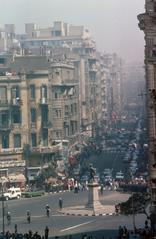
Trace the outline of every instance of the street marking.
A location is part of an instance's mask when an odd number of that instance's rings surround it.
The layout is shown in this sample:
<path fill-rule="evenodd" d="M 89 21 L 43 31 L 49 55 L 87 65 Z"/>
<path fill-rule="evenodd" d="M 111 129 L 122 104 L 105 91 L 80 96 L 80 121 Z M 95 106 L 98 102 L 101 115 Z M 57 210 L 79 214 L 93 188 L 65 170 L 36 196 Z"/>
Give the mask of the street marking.
<path fill-rule="evenodd" d="M 97 220 L 93 220 L 91 221 L 90 221 L 76 225 L 76 226 L 71 227 L 61 230 L 61 232 L 63 232 L 76 228 L 84 225 L 89 224 L 96 221 Z"/>

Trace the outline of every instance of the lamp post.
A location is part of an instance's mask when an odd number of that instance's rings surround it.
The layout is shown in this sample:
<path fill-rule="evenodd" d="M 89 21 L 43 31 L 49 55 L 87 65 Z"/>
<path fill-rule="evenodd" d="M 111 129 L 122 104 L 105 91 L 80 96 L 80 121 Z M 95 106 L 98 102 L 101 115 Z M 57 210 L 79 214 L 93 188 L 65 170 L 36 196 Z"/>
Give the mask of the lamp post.
<path fill-rule="evenodd" d="M 3 237 L 5 233 L 5 213 L 4 200 L 5 200 L 3 186 L 3 181 L 2 184 L 2 225 Z"/>
<path fill-rule="evenodd" d="M 136 228 L 135 219 L 135 215 L 134 202 L 134 193 L 132 193 L 132 211 L 133 215 L 132 213 L 133 217 L 133 222 L 134 234 L 136 232 Z"/>
<path fill-rule="evenodd" d="M 30 145 L 29 144 L 25 144 L 23 148 L 24 157 L 25 161 L 25 174 L 26 180 L 29 186 L 28 168 L 28 162 L 30 154 Z"/>

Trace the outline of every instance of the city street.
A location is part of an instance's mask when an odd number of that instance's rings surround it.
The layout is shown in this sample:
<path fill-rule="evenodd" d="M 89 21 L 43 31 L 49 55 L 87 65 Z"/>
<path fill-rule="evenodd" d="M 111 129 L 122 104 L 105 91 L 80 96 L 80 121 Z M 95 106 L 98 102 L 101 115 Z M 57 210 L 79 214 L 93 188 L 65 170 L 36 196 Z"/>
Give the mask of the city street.
<path fill-rule="evenodd" d="M 46 226 L 48 226 L 50 230 L 50 236 L 71 234 L 78 233 L 88 232 L 90 231 L 108 229 L 118 229 L 119 225 L 126 225 L 129 229 L 133 229 L 133 223 L 132 216 L 124 216 L 120 215 L 108 216 L 96 216 L 88 217 L 63 215 L 58 212 L 58 200 L 61 195 L 63 202 L 63 207 L 66 207 L 74 205 L 85 205 L 87 198 L 87 192 L 80 192 L 76 194 L 72 192 L 64 192 L 66 193 L 51 194 L 47 194 L 41 197 L 27 199 L 23 198 L 19 200 L 14 200 L 6 202 L 7 210 L 11 212 L 12 221 L 10 226 L 6 225 L 7 223 L 5 219 L 5 231 L 14 231 L 14 225 L 17 224 L 18 228 L 18 232 L 27 232 L 28 230 L 37 231 L 42 235 Z M 119 202 L 127 199 L 130 196 L 126 194 L 121 194 L 117 192 L 105 191 L 100 198 L 102 204 L 107 205 L 113 205 Z M 143 225 L 145 219 L 145 215 L 136 216 L 136 226 L 139 227 Z M 51 211 L 50 218 L 46 218 L 45 207 L 46 204 L 49 204 Z M 26 211 L 30 209 L 32 221 L 29 225 L 26 220 Z M 0 218 L 0 229 L 2 232 L 2 216 Z M 0 209 L 0 215 L 2 215 L 2 212 Z"/>

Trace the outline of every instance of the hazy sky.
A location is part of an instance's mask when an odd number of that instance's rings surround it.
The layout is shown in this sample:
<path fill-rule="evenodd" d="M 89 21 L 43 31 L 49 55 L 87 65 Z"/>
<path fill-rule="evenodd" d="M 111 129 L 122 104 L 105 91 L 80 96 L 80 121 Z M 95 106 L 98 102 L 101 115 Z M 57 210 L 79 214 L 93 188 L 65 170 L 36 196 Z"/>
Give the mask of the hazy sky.
<path fill-rule="evenodd" d="M 94 38 L 97 44 L 97 48 L 101 51 L 112 52 L 117 52 L 122 57 L 128 61 L 143 61 L 144 49 L 144 37 L 143 32 L 140 31 L 138 27 L 137 14 L 144 12 L 144 0 L 0 0 L 0 23 L 2 26 L 6 23 L 12 23 L 16 24 L 17 32 L 24 32 L 24 23 L 30 22 L 34 22 L 43 27 L 52 25 L 53 21 L 57 20 L 61 20 L 74 25 L 82 25 L 91 30 L 93 38 Z"/>

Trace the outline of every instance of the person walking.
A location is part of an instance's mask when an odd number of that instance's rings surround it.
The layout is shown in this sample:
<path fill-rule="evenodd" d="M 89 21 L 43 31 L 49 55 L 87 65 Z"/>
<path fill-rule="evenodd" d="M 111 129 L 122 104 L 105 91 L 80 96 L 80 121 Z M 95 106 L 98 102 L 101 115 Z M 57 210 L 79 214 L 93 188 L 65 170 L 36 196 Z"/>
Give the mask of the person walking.
<path fill-rule="evenodd" d="M 63 201 L 61 197 L 59 199 L 59 205 L 60 211 L 62 209 L 63 205 Z"/>
<path fill-rule="evenodd" d="M 31 220 L 31 215 L 29 210 L 28 209 L 26 214 L 27 218 L 27 222 L 30 224 Z"/>
<path fill-rule="evenodd" d="M 8 225 L 11 225 L 11 213 L 9 212 L 7 212 L 7 221 Z"/>
<path fill-rule="evenodd" d="M 50 206 L 47 204 L 45 208 L 46 210 L 46 216 L 49 217 L 50 215 Z"/>
<path fill-rule="evenodd" d="M 17 234 L 17 225 L 16 223 L 14 227 L 15 231 L 15 234 Z"/>
<path fill-rule="evenodd" d="M 103 190 L 104 188 L 102 183 L 100 189 L 101 195 L 103 195 Z"/>
<path fill-rule="evenodd" d="M 45 239 L 48 239 L 49 235 L 49 230 L 48 226 L 46 226 L 45 231 Z"/>

